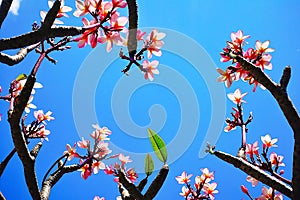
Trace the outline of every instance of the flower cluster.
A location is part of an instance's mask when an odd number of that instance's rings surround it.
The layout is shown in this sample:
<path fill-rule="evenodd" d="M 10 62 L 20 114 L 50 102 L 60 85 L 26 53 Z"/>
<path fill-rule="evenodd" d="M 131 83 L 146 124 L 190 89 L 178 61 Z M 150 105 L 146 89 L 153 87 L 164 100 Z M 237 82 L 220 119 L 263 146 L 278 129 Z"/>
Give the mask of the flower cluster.
<path fill-rule="evenodd" d="M 268 134 L 264 136 L 261 136 L 262 145 L 263 147 L 263 151 L 260 156 L 258 151 L 259 149 L 258 145 L 258 141 L 257 141 L 252 144 L 247 144 L 246 147 L 245 154 L 249 156 L 249 157 L 246 157 L 247 161 L 248 159 L 249 158 L 251 163 L 268 172 L 272 174 L 276 174 L 278 178 L 283 180 L 284 179 L 280 175 L 284 174 L 284 170 L 280 170 L 279 174 L 277 174 L 278 170 L 280 166 L 285 166 L 285 165 L 282 161 L 284 156 L 280 156 L 273 152 L 268 156 L 268 150 L 272 147 L 278 147 L 275 143 L 279 140 L 276 138 L 272 139 L 270 135 Z M 262 195 L 255 199 L 262 200 L 267 199 L 271 199 L 282 200 L 283 198 L 281 194 L 279 193 L 275 193 L 275 190 L 272 188 L 266 189 L 268 188 L 264 187 L 262 189 Z M 248 176 L 246 180 L 251 183 L 253 187 L 257 186 L 259 182 L 259 181 L 252 177 Z M 243 185 L 242 184 L 241 188 L 244 193 L 248 196 L 252 198 L 247 188 Z M 262 161 L 261 156 L 264 158 L 265 162 Z"/>
<path fill-rule="evenodd" d="M 245 51 L 243 47 L 246 43 L 246 39 L 250 37 L 250 35 L 244 36 L 243 31 L 239 30 L 235 33 L 231 33 L 231 41 L 227 41 L 227 45 L 221 53 L 221 62 L 225 62 L 232 61 L 233 65 L 229 66 L 225 71 L 217 67 L 217 71 L 220 75 L 217 80 L 217 81 L 221 82 L 225 82 L 226 87 L 230 87 L 233 81 L 236 81 L 240 79 L 244 81 L 248 81 L 250 85 L 254 85 L 253 91 L 255 91 L 257 86 L 260 85 L 264 90 L 264 87 L 257 82 L 250 73 L 242 68 L 240 64 L 236 61 L 235 57 L 240 56 L 252 63 L 263 71 L 266 69 L 271 70 L 272 68 L 271 60 L 272 56 L 269 53 L 275 50 L 269 47 L 270 40 L 263 42 L 257 40 L 255 45 L 255 49 L 253 48 L 249 48 Z"/>
<path fill-rule="evenodd" d="M 209 171 L 207 168 L 203 168 L 205 169 L 201 169 L 203 175 L 197 176 L 195 178 L 194 188 L 188 183 L 192 180 L 189 179 L 193 176 L 191 175 L 193 174 L 187 175 L 186 171 L 182 172 L 181 176 L 177 176 L 176 179 L 177 180 L 179 184 L 185 184 L 182 188 L 182 192 L 179 194 L 182 196 L 186 199 L 189 200 L 211 199 L 213 200 L 216 193 L 218 193 L 218 190 L 216 190 L 217 184 L 216 182 L 210 182 L 215 179 L 214 178 L 214 173 Z"/>

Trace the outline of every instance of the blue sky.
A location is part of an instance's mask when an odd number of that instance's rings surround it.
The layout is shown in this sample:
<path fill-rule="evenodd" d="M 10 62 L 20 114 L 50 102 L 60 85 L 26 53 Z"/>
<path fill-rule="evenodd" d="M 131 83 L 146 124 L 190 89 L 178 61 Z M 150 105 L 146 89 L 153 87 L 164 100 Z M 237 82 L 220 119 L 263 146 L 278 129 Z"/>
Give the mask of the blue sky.
<path fill-rule="evenodd" d="M 240 87 L 243 92 L 249 92 L 245 99 L 247 103 L 244 108 L 245 113 L 253 112 L 254 120 L 249 126 L 248 142 L 252 143 L 258 140 L 261 146 L 260 136 L 269 133 L 273 137 L 279 138 L 278 147 L 272 151 L 284 156 L 285 168 L 285 177 L 291 178 L 293 140 L 291 130 L 275 101 L 269 93 L 258 88 L 256 93 L 251 93 L 252 87 L 242 82 L 237 82 L 229 89 L 214 82 L 218 75 L 215 71 L 216 67 L 226 68 L 227 63 L 220 63 L 220 52 L 230 38 L 230 33 L 240 29 L 251 36 L 248 47 L 254 46 L 256 40 L 271 40 L 270 46 L 275 49 L 272 60 L 273 70 L 267 72 L 274 81 L 279 81 L 284 66 L 292 65 L 292 76 L 288 89 L 291 98 L 298 109 L 300 108 L 300 96 L 298 91 L 300 72 L 299 68 L 300 58 L 300 29 L 296 21 L 300 16 L 299 10 L 300 4 L 296 1 L 213 1 L 189 0 L 182 3 L 154 0 L 150 1 L 139 1 L 139 27 L 155 27 L 168 33 L 165 40 L 166 44 L 162 57 L 159 57 L 161 74 L 152 82 L 146 81 L 136 68 L 130 71 L 130 76 L 126 77 L 120 73 L 126 63 L 118 58 L 119 47 L 115 47 L 109 55 L 105 51 L 105 46 L 100 45 L 94 50 L 89 47 L 80 50 L 74 43 L 71 50 L 51 54 L 59 62 L 55 65 L 44 60 L 36 79 L 43 84 L 45 88 L 38 90 L 33 103 L 41 109 L 53 111 L 53 116 L 57 119 L 47 126 L 51 132 L 49 142 L 45 142 L 37 161 L 37 177 L 41 180 L 46 170 L 63 152 L 67 143 L 72 144 L 92 131 L 91 123 L 98 123 L 102 126 L 108 126 L 113 132 L 111 139 L 115 149 L 138 159 L 130 166 L 142 166 L 139 156 L 152 151 L 150 143 L 145 136 L 147 127 L 152 128 L 160 133 L 170 147 L 170 172 L 164 185 L 156 199 L 180 199 L 181 186 L 177 184 L 175 177 L 185 171 L 194 174 L 193 178 L 201 173 L 199 169 L 207 167 L 215 173 L 215 180 L 218 184 L 219 193 L 216 199 L 247 199 L 240 190 L 240 184 L 246 185 L 255 198 L 260 195 L 261 185 L 253 188 L 245 180 L 246 174 L 212 156 L 200 157 L 199 151 L 206 135 L 212 126 L 218 131 L 225 125 L 210 118 L 224 119 L 231 111 L 233 104 L 225 99 L 224 91 L 229 93 Z M 51 191 L 51 199 L 92 199 L 96 195 L 103 196 L 107 199 L 114 199 L 118 195 L 117 186 L 110 177 L 101 173 L 90 177 L 86 180 L 81 179 L 79 171 L 65 176 Z M 39 11 L 49 9 L 46 2 L 31 3 L 22 0 L 17 15 L 10 13 L 0 31 L 0 38 L 8 37 L 30 31 L 32 22 L 40 20 Z M 7 199 L 31 199 L 26 189 L 20 161 L 14 156 L 0 180 L 0 187 Z M 0 72 L 1 76 L 0 83 L 5 94 L 11 80 L 21 73 L 29 73 L 38 56 L 33 51 L 23 62 L 13 67 L 1 65 Z M 216 144 L 219 150 L 235 154 L 240 146 L 240 135 L 238 130 L 228 133 L 220 131 L 214 135 L 220 135 Z M 1 161 L 13 147 L 8 124 L 5 119 L 8 106 L 8 102 L 1 102 L 0 111 L 3 115 L 3 119 L 0 123 L 1 143 Z M 69 19 L 64 19 L 65 25 L 81 25 L 81 21 L 71 15 Z M 66 5 L 74 7 L 74 1 L 66 1 Z M 78 90 L 77 85 L 83 85 L 85 90 Z M 156 169 L 162 164 L 156 161 Z M 199 62 L 193 59 L 199 55 Z M 216 114 L 211 113 L 215 108 Z"/>

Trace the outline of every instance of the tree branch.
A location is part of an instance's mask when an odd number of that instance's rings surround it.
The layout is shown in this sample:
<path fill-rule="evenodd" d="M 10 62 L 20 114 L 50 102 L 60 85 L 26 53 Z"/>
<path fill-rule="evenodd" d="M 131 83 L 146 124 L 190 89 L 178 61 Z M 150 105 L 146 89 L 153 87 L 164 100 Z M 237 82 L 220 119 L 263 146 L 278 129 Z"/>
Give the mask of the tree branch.
<path fill-rule="evenodd" d="M 10 9 L 11 5 L 13 1 L 14 0 L 3 0 L 0 7 L 0 29 Z"/>
<path fill-rule="evenodd" d="M 70 173 L 78 170 L 79 168 L 80 170 L 80 165 L 76 165 L 65 166 L 61 168 L 61 169 L 57 171 L 53 174 L 51 174 L 47 180 L 42 183 L 41 195 L 41 199 L 44 200 L 48 200 L 48 199 L 50 195 L 51 188 L 62 178 L 64 174 Z"/>
<path fill-rule="evenodd" d="M 137 45 L 137 37 L 136 39 L 137 33 L 137 20 L 138 22 L 137 5 L 136 0 L 127 0 L 129 16 L 129 29 L 128 42 L 127 49 L 128 47 L 129 57 L 133 60 L 136 53 Z"/>
<path fill-rule="evenodd" d="M 0 200 L 6 200 L 6 199 L 0 190 Z"/>
<path fill-rule="evenodd" d="M 31 45 L 26 48 L 21 48 L 15 55 L 11 56 L 7 54 L 0 52 L 0 62 L 8 65 L 11 66 L 15 65 L 21 62 L 27 55 L 30 52 L 34 49 L 40 44 L 38 43 L 36 44 Z"/>
<path fill-rule="evenodd" d="M 16 153 L 16 149 L 14 148 L 2 162 L 1 161 L 0 168 L 0 177 L 1 177 L 8 163 L 15 153 Z"/>
<path fill-rule="evenodd" d="M 41 148 L 43 143 L 41 142 L 40 142 L 36 144 L 33 148 L 30 153 L 32 157 L 34 157 L 35 160 Z"/>
<path fill-rule="evenodd" d="M 279 85 L 275 83 L 268 77 L 266 75 L 260 68 L 249 62 L 241 56 L 236 56 L 235 59 L 241 64 L 242 68 L 250 72 L 254 79 L 260 83 L 268 89 L 276 100 L 286 118 L 294 133 L 294 144 L 293 167 L 293 176 L 292 180 L 293 190 L 293 195 L 292 199 L 296 200 L 300 198 L 300 186 L 299 188 L 300 182 L 300 118 L 298 113 L 292 102 L 289 97 L 286 91 L 286 88 L 289 81 L 291 72 L 290 67 L 286 67 L 284 71 Z"/>
<path fill-rule="evenodd" d="M 292 189 L 279 180 L 265 172 L 257 167 L 246 161 L 242 158 L 233 156 L 229 154 L 219 151 L 214 151 L 210 150 L 210 153 L 216 156 L 226 162 L 231 164 L 235 167 L 238 168 L 247 174 L 265 184 L 271 187 L 285 195 L 290 198 L 292 197 Z"/>

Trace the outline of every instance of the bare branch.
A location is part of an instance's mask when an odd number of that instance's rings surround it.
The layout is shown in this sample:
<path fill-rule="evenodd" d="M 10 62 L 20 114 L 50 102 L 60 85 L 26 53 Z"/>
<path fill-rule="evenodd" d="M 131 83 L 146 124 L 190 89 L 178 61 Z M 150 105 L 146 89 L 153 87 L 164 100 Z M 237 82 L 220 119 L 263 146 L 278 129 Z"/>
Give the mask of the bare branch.
<path fill-rule="evenodd" d="M 128 44 L 128 48 L 129 56 L 132 60 L 133 59 L 136 53 L 137 45 L 137 37 L 136 39 L 137 33 L 137 22 L 138 24 L 137 5 L 136 0 L 127 0 L 129 16 L 129 27 Z"/>
<path fill-rule="evenodd" d="M 0 29 L 10 9 L 11 5 L 13 1 L 14 0 L 3 0 L 0 7 Z"/>
<path fill-rule="evenodd" d="M 0 200 L 6 200 L 6 199 L 0 190 Z"/>
<path fill-rule="evenodd" d="M 14 148 L 2 162 L 1 161 L 0 168 L 0 177 L 1 177 L 8 163 L 15 153 L 16 153 L 16 149 Z"/>
<path fill-rule="evenodd" d="M 291 188 L 279 180 L 265 172 L 258 167 L 253 165 L 242 158 L 233 156 L 229 154 L 219 151 L 214 151 L 210 150 L 209 152 L 214 155 L 226 162 L 231 164 L 237 168 L 238 168 L 244 172 L 252 177 L 282 193 L 290 198 L 292 197 L 292 188 Z"/>
<path fill-rule="evenodd" d="M 42 142 L 38 142 L 40 143 L 37 143 L 31 151 L 30 153 L 32 157 L 34 157 L 35 160 L 41 148 L 43 143 Z"/>
<path fill-rule="evenodd" d="M 282 89 L 286 91 L 287 87 L 288 84 L 291 76 L 291 70 L 290 66 L 286 66 L 283 72 L 282 76 L 280 80 L 280 85 Z"/>

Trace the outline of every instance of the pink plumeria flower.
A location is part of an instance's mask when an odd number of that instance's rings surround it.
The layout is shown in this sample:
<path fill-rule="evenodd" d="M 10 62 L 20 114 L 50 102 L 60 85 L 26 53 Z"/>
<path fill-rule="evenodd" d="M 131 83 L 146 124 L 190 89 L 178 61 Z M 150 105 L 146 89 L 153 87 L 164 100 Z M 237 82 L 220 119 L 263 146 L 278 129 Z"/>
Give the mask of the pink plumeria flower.
<path fill-rule="evenodd" d="M 144 35 L 147 33 L 140 30 L 137 30 L 137 40 L 140 41 L 144 40 Z"/>
<path fill-rule="evenodd" d="M 197 176 L 195 177 L 195 181 L 194 185 L 197 190 L 199 190 L 202 183 L 202 179 L 201 176 Z"/>
<path fill-rule="evenodd" d="M 235 80 L 235 76 L 234 73 L 231 73 L 231 70 L 226 69 L 226 71 L 223 70 L 219 68 L 216 69 L 217 71 L 220 75 L 217 79 L 218 82 L 224 82 L 226 87 L 228 88 L 233 84 L 231 83 Z"/>
<path fill-rule="evenodd" d="M 210 172 L 208 168 L 203 168 L 205 169 L 200 169 L 202 172 L 201 179 L 202 183 L 209 182 L 212 180 L 214 180 L 214 172 Z"/>
<path fill-rule="evenodd" d="M 57 18 L 60 18 L 64 16 L 67 17 L 69 16 L 65 13 L 67 12 L 69 12 L 73 9 L 71 7 L 67 6 L 64 5 L 64 0 L 61 0 L 61 6 L 59 11 L 56 17 Z M 42 20 L 43 22 L 45 18 L 47 14 L 47 12 L 45 11 L 41 11 L 40 14 L 41 18 L 42 16 Z M 51 9 L 54 3 L 54 1 L 50 0 L 48 2 L 49 9 L 50 7 Z M 54 23 L 52 24 L 63 24 L 63 22 L 57 19 L 55 19 Z"/>
<path fill-rule="evenodd" d="M 268 200 L 272 199 L 277 200 L 281 200 L 283 199 L 282 195 L 278 193 L 277 195 L 276 193 L 273 199 L 273 189 L 270 187 L 268 190 L 266 187 L 262 187 L 262 195 L 258 198 L 256 199 L 259 200 Z"/>
<path fill-rule="evenodd" d="M 128 21 L 128 18 L 126 17 L 120 17 L 120 14 L 116 12 L 111 16 L 110 20 L 111 28 L 112 30 L 123 31 L 125 30 L 125 26 Z"/>
<path fill-rule="evenodd" d="M 103 162 L 99 161 L 95 161 L 94 163 L 93 161 L 92 167 L 94 174 L 96 174 L 100 171 L 98 170 L 105 169 L 105 164 Z"/>
<path fill-rule="evenodd" d="M 42 141 L 44 140 L 49 141 L 48 136 L 50 133 L 50 131 L 45 129 L 45 126 L 41 126 L 37 133 L 36 132 L 37 137 L 41 138 L 41 142 Z"/>
<path fill-rule="evenodd" d="M 33 96 L 30 96 L 30 97 L 25 108 L 25 112 L 28 113 L 30 112 L 30 109 L 36 109 L 37 108 L 34 104 L 30 103 L 33 101 Z"/>
<path fill-rule="evenodd" d="M 264 42 L 263 43 L 258 40 L 257 40 L 255 45 L 256 49 L 258 52 L 259 53 L 261 54 L 269 52 L 274 52 L 274 50 L 275 49 L 271 48 L 268 47 L 270 43 L 270 41 L 268 40 Z"/>
<path fill-rule="evenodd" d="M 122 168 L 124 168 L 124 165 L 128 163 L 128 162 L 132 162 L 132 160 L 128 157 L 130 156 L 124 156 L 123 154 L 119 154 L 119 156 L 118 157 L 122 164 Z"/>
<path fill-rule="evenodd" d="M 186 186 L 182 186 L 182 192 L 180 193 L 179 194 L 184 197 L 187 198 L 191 192 Z"/>
<path fill-rule="evenodd" d="M 232 32 L 231 35 L 231 39 L 233 44 L 235 44 L 239 46 L 242 46 L 245 42 L 246 39 L 250 37 L 249 35 L 245 36 L 244 35 L 242 30 L 238 30 L 236 33 Z"/>
<path fill-rule="evenodd" d="M 125 8 L 127 5 L 126 1 L 122 0 L 112 0 L 113 7 L 116 7 Z"/>
<path fill-rule="evenodd" d="M 270 62 L 272 58 L 273 57 L 269 54 L 263 54 L 260 60 L 259 60 L 254 64 L 257 66 L 261 67 L 262 70 L 266 69 L 271 70 L 272 70 L 272 63 Z"/>
<path fill-rule="evenodd" d="M 64 155 L 67 154 L 68 154 L 68 161 L 69 161 L 76 157 L 79 157 L 78 153 L 76 152 L 76 148 L 75 148 L 76 146 L 76 142 L 73 146 L 72 148 L 69 144 L 66 145 L 66 149 L 68 150 L 64 151 Z"/>
<path fill-rule="evenodd" d="M 90 147 L 90 141 L 89 140 L 85 140 L 82 136 L 82 140 L 77 142 L 78 147 L 85 149 L 89 149 Z"/>
<path fill-rule="evenodd" d="M 74 41 L 77 41 L 78 43 L 78 47 L 81 48 L 85 47 L 87 45 L 85 44 L 90 44 L 92 48 L 95 48 L 97 44 L 98 36 L 99 33 L 98 28 L 96 25 L 95 27 L 87 29 L 81 36 L 74 39 Z M 92 21 L 87 21 L 89 20 L 85 18 L 82 18 L 82 22 L 84 25 L 85 26 L 89 26 L 97 23 L 98 22 L 94 19 L 90 20 Z"/>
<path fill-rule="evenodd" d="M 246 148 L 245 153 L 248 154 L 249 154 L 250 158 L 253 159 L 253 156 L 256 155 L 258 156 L 259 155 L 258 150 L 259 149 L 258 145 L 258 141 L 257 141 L 252 144 L 246 144 Z"/>
<path fill-rule="evenodd" d="M 163 40 L 162 42 L 161 40 L 167 35 L 164 33 L 160 33 L 155 29 L 152 30 L 152 31 L 147 37 L 145 42 L 147 46 L 148 54 L 148 58 L 149 60 L 152 56 L 153 53 L 156 56 L 160 56 L 162 55 L 161 48 L 164 44 Z"/>
<path fill-rule="evenodd" d="M 92 125 L 94 129 L 95 127 L 95 131 L 93 131 L 93 132 L 90 136 L 98 141 L 105 140 L 109 140 L 108 136 L 112 133 L 107 127 L 101 127 L 97 124 L 94 124 Z"/>
<path fill-rule="evenodd" d="M 179 184 L 188 184 L 186 183 L 190 182 L 190 178 L 192 177 L 192 174 L 188 175 L 187 174 L 184 170 L 181 175 L 182 176 L 177 176 L 175 179 L 177 180 Z"/>
<path fill-rule="evenodd" d="M 115 170 L 114 169 L 112 166 L 106 166 L 104 170 L 104 173 L 110 175 L 111 175 L 115 174 Z"/>
<path fill-rule="evenodd" d="M 109 149 L 108 146 L 109 144 L 102 141 L 100 141 L 97 145 L 97 151 L 96 149 L 94 157 L 97 158 L 101 159 L 104 158 L 104 157 L 112 152 L 113 151 Z"/>
<path fill-rule="evenodd" d="M 276 167 L 277 166 L 285 166 L 285 165 L 282 161 L 284 157 L 283 156 L 279 156 L 275 153 L 273 151 L 270 155 L 270 160 L 272 165 Z"/>
<path fill-rule="evenodd" d="M 229 132 L 236 129 L 236 125 L 235 125 L 232 123 L 225 123 L 227 124 L 224 129 L 224 132 Z"/>
<path fill-rule="evenodd" d="M 231 93 L 227 94 L 228 98 L 236 104 L 239 105 L 244 102 L 245 104 L 245 102 L 242 98 L 248 93 L 244 93 L 242 94 L 240 90 L 241 89 L 236 89 L 234 93 Z"/>
<path fill-rule="evenodd" d="M 80 0 L 76 0 L 75 4 L 77 9 L 74 11 L 73 15 L 76 17 L 80 17 L 85 15 L 90 12 L 90 8 L 91 4 L 90 0 L 86 0 L 82 1 Z"/>
<path fill-rule="evenodd" d="M 154 79 L 154 74 L 159 74 L 159 69 L 158 71 L 157 67 L 159 63 L 157 60 L 156 60 L 149 62 L 148 60 L 144 60 L 142 64 L 143 65 L 143 69 L 147 70 L 146 71 L 144 77 L 146 79 L 150 79 L 148 80 L 153 81 Z"/>
<path fill-rule="evenodd" d="M 138 176 L 134 169 L 133 168 L 129 168 L 126 172 L 126 177 L 133 183 L 137 180 Z"/>
<path fill-rule="evenodd" d="M 50 115 L 53 113 L 50 111 L 48 111 L 45 115 L 43 111 L 44 110 L 37 110 L 39 111 L 34 111 L 34 117 L 39 121 L 37 122 L 41 122 L 45 123 L 44 121 L 48 120 L 46 121 L 48 121 L 56 119 Z"/>
<path fill-rule="evenodd" d="M 259 181 L 256 179 L 250 176 L 247 176 L 246 180 L 252 184 L 252 187 L 254 187 L 258 185 Z"/>
<path fill-rule="evenodd" d="M 27 79 L 22 79 L 24 80 L 21 80 L 17 82 L 15 90 L 17 90 L 14 92 L 20 93 L 24 86 L 25 86 L 26 80 Z M 35 90 L 33 89 L 39 89 L 43 87 L 43 85 L 41 83 L 37 82 L 35 82 L 32 90 L 31 94 L 35 94 Z"/>
<path fill-rule="evenodd" d="M 105 200 L 105 198 L 103 197 L 100 198 L 99 196 L 95 196 L 93 200 Z"/>
<path fill-rule="evenodd" d="M 209 199 L 214 200 L 214 194 L 218 193 L 218 190 L 216 190 L 217 184 L 218 183 L 213 182 L 215 183 L 205 183 L 202 190 L 203 190 L 205 194 L 206 194 L 211 198 Z"/>
<path fill-rule="evenodd" d="M 109 52 L 112 50 L 113 44 L 119 45 L 123 45 L 123 40 L 120 35 L 120 33 L 116 32 L 111 32 L 104 35 L 105 36 L 101 36 L 98 38 L 98 42 L 102 43 L 102 44 L 106 42 L 107 43 L 106 47 L 106 51 Z"/>
<path fill-rule="evenodd" d="M 92 174 L 89 164 L 85 164 L 83 167 L 78 170 L 79 171 L 81 171 L 81 177 L 85 180 Z"/>
<path fill-rule="evenodd" d="M 278 146 L 274 144 L 279 140 L 276 138 L 272 139 L 270 135 L 268 134 L 264 136 L 261 136 L 261 140 L 263 144 L 263 148 L 277 147 Z"/>

